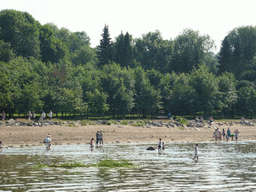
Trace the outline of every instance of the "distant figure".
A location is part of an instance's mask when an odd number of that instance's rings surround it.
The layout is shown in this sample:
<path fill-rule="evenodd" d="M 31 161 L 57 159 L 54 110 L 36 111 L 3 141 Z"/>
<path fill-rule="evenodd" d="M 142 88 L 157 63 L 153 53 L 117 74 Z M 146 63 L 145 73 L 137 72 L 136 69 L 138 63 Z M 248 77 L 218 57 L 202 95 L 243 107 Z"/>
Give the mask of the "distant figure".
<path fill-rule="evenodd" d="M 32 113 L 32 118 L 35 122 L 36 115 L 34 111 Z"/>
<path fill-rule="evenodd" d="M 2 121 L 5 121 L 5 112 L 3 111 L 1 115 L 2 115 Z"/>
<path fill-rule="evenodd" d="M 224 128 L 222 132 L 223 140 L 225 140 L 225 138 L 226 134 Z"/>
<path fill-rule="evenodd" d="M 197 116 L 195 119 L 196 124 L 197 123 L 199 122 L 199 118 Z"/>
<path fill-rule="evenodd" d="M 165 148 L 165 145 L 163 141 L 162 143 L 162 148 L 163 152 Z"/>
<path fill-rule="evenodd" d="M 214 120 L 212 116 L 209 118 L 209 122 L 214 122 Z"/>
<path fill-rule="evenodd" d="M 31 111 L 29 111 L 28 116 L 28 121 L 30 121 L 32 116 Z"/>
<path fill-rule="evenodd" d="M 229 139 L 229 138 L 231 135 L 230 129 L 228 127 L 226 138 L 227 143 Z"/>
<path fill-rule="evenodd" d="M 102 131 L 100 131 L 99 136 L 99 142 L 102 147 L 103 145 L 103 135 Z"/>
<path fill-rule="evenodd" d="M 241 119 L 241 123 L 245 123 L 245 119 L 242 115 Z"/>
<path fill-rule="evenodd" d="M 53 113 L 51 109 L 49 113 L 49 118 L 52 119 L 53 115 Z"/>
<path fill-rule="evenodd" d="M 171 116 L 171 112 L 168 113 L 168 117 L 170 120 Z"/>
<path fill-rule="evenodd" d="M 3 144 L 1 140 L 0 142 L 0 152 L 2 152 L 3 146 Z"/>
<path fill-rule="evenodd" d="M 198 155 L 198 144 L 195 144 L 195 154 L 193 160 L 197 159 L 196 160 L 197 162 L 199 158 Z"/>
<path fill-rule="evenodd" d="M 163 139 L 159 138 L 158 151 L 159 152 L 163 151 L 162 150 L 162 140 Z"/>
<path fill-rule="evenodd" d="M 204 121 L 204 119 L 202 115 L 200 118 L 200 122 L 203 123 Z"/>
<path fill-rule="evenodd" d="M 100 135 L 99 131 L 97 131 L 96 136 L 96 145 L 98 145 L 99 139 L 99 133 Z"/>
<path fill-rule="evenodd" d="M 44 120 L 46 116 L 46 115 L 44 111 L 43 111 L 41 115 L 41 118 L 42 116 Z"/>
<path fill-rule="evenodd" d="M 94 138 L 92 138 L 90 142 L 90 147 L 89 147 L 91 151 L 92 151 L 94 147 L 93 142 L 94 144 Z"/>
<path fill-rule="evenodd" d="M 45 145 L 46 143 L 46 150 L 50 150 L 51 146 L 51 140 L 52 142 L 51 135 L 49 132 L 45 140 L 44 141 Z"/>
<path fill-rule="evenodd" d="M 215 128 L 215 131 L 213 132 L 215 140 L 215 144 L 217 144 L 219 137 L 219 132 L 218 128 Z"/>
<path fill-rule="evenodd" d="M 237 143 L 238 137 L 239 132 L 240 133 L 237 128 L 236 131 L 234 132 L 235 134 L 235 138 Z"/>

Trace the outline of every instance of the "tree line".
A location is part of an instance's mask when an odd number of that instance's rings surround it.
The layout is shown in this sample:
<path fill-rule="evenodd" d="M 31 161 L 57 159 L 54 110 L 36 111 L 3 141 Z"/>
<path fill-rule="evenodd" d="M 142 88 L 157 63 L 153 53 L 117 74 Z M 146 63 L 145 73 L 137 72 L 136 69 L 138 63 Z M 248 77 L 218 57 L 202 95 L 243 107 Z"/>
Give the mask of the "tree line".
<path fill-rule="evenodd" d="M 109 115 L 114 116 L 123 116 L 136 113 L 145 116 L 149 115 L 154 116 L 160 109 L 166 113 L 170 111 L 176 115 L 196 115 L 200 113 L 209 115 L 217 112 L 228 118 L 236 115 L 253 116 L 255 107 L 256 91 L 255 81 L 256 77 L 255 69 L 256 65 L 255 55 L 256 47 L 256 26 L 244 26 L 233 29 L 223 40 L 220 50 L 216 55 L 213 51 L 216 45 L 209 35 L 202 35 L 197 31 L 190 29 L 185 29 L 173 40 L 163 40 L 160 31 L 150 32 L 134 39 L 128 32 L 122 33 L 113 40 L 110 36 L 108 26 L 104 26 L 101 39 L 97 48 L 91 48 L 90 39 L 86 32 L 72 32 L 65 28 L 59 28 L 52 23 L 42 25 L 32 17 L 29 13 L 12 10 L 2 10 L 0 15 L 0 108 L 10 115 L 15 114 L 26 114 L 30 111 L 47 111 L 52 110 L 56 113 L 69 114 L 77 114 L 87 117 L 93 114 L 99 116 Z"/>

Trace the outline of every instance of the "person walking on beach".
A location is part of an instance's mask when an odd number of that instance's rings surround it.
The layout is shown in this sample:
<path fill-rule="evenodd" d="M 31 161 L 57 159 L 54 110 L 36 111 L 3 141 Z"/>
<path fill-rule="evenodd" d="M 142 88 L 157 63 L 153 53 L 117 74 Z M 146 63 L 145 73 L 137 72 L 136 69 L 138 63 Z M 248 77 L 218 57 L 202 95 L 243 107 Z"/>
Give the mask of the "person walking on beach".
<path fill-rule="evenodd" d="M 103 146 L 103 135 L 102 131 L 100 131 L 99 136 L 99 141 L 101 146 Z"/>
<path fill-rule="evenodd" d="M 94 147 L 93 142 L 94 144 L 94 138 L 92 138 L 90 142 L 90 147 L 89 147 L 91 151 L 92 151 Z"/>
<path fill-rule="evenodd" d="M 196 160 L 197 162 L 199 158 L 198 157 L 198 144 L 195 144 L 195 154 L 193 160 L 197 159 Z"/>
<path fill-rule="evenodd" d="M 97 131 L 96 136 L 96 146 L 98 146 L 99 138 L 99 131 Z"/>
<path fill-rule="evenodd" d="M 239 132 L 240 133 L 237 128 L 235 132 L 234 131 L 235 135 L 235 139 L 237 143 L 238 137 Z"/>
<path fill-rule="evenodd" d="M 51 140 L 52 142 L 51 135 L 49 132 L 45 140 L 44 141 L 45 145 L 46 143 L 46 150 L 50 150 L 51 146 Z"/>

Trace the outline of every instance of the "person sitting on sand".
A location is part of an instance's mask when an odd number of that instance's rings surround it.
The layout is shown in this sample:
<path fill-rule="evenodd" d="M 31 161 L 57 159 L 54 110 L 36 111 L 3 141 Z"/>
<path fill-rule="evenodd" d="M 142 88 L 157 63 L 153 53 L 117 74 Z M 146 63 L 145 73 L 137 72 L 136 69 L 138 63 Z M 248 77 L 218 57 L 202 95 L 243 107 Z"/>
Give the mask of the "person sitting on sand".
<path fill-rule="evenodd" d="M 51 135 L 49 133 L 48 134 L 45 140 L 44 141 L 45 145 L 46 143 L 46 150 L 50 150 L 51 146 L 51 140 L 52 142 Z"/>
<path fill-rule="evenodd" d="M 241 119 L 241 123 L 245 123 L 245 119 L 242 115 Z"/>
<path fill-rule="evenodd" d="M 214 120 L 212 116 L 209 118 L 209 122 L 214 122 Z"/>
<path fill-rule="evenodd" d="M 201 116 L 199 122 L 202 123 L 204 122 L 204 120 L 203 116 Z"/>

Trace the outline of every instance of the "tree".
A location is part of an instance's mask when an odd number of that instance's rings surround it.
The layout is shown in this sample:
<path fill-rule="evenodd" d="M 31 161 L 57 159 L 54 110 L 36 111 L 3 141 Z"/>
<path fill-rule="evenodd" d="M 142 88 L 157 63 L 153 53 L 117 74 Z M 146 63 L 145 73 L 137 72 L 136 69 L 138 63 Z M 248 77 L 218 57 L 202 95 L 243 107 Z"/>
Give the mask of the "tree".
<path fill-rule="evenodd" d="M 4 10 L 0 12 L 0 23 L 1 33 L 0 40 L 2 40 L 6 43 L 10 43 L 11 47 L 13 50 L 18 56 L 22 56 L 28 58 L 32 56 L 36 58 L 40 58 L 40 47 L 39 34 L 39 30 L 38 28 L 39 24 L 29 13 L 12 10 Z"/>
<path fill-rule="evenodd" d="M 12 59 L 14 59 L 15 55 L 15 52 L 14 54 L 12 47 L 11 49 L 11 45 L 8 41 L 6 44 L 3 40 L 0 40 L 0 61 L 8 62 L 9 61 Z"/>
<path fill-rule="evenodd" d="M 228 36 L 227 38 L 226 36 L 222 42 L 221 48 L 219 53 L 218 53 L 219 67 L 219 72 L 220 74 L 226 71 L 229 72 L 231 71 L 231 67 L 230 67 L 232 59 L 232 55 L 231 46 L 229 40 Z"/>
<path fill-rule="evenodd" d="M 113 44 L 112 44 L 109 32 L 108 26 L 106 24 L 103 30 L 102 37 L 101 41 L 100 39 L 100 44 L 97 48 L 97 54 L 99 61 L 99 66 L 104 66 L 102 65 L 108 64 L 109 61 L 113 61 L 113 54 L 114 56 L 113 48 Z"/>
<path fill-rule="evenodd" d="M 198 67 L 197 66 L 204 57 L 205 54 L 212 50 L 215 46 L 209 35 L 201 35 L 200 36 L 199 31 L 194 31 L 190 29 L 185 29 L 179 36 L 175 38 L 174 43 L 174 51 L 171 64 L 172 69 L 176 72 L 183 72 L 187 73 L 191 71 L 194 67 Z"/>
<path fill-rule="evenodd" d="M 144 69 L 149 70 L 153 68 L 163 73 L 169 72 L 170 68 L 170 61 L 172 56 L 173 50 L 173 45 L 172 41 L 163 40 L 163 39 L 160 32 L 158 30 L 154 32 L 150 32 L 135 40 L 135 52 L 134 50 L 135 59 L 139 62 Z"/>

